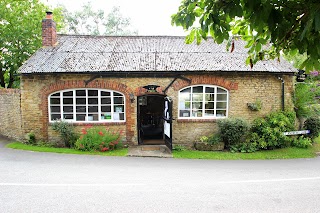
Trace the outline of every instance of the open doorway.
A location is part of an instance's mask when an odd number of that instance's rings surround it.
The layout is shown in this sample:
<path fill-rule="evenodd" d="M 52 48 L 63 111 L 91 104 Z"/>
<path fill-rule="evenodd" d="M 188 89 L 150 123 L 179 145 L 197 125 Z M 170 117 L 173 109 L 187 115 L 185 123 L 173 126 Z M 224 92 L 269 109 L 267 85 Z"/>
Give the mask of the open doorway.
<path fill-rule="evenodd" d="M 149 94 L 138 97 L 137 116 L 138 136 L 138 140 L 140 145 L 160 145 L 165 144 L 163 137 L 164 126 L 163 123 L 164 99 L 165 95 L 155 94 Z"/>

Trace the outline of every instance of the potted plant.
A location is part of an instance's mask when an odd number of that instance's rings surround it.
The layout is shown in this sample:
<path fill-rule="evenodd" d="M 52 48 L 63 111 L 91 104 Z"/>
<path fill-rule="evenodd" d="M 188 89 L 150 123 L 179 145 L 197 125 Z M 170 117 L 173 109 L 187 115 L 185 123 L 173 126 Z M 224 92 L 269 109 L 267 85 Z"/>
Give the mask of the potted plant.
<path fill-rule="evenodd" d="M 194 148 L 197 150 L 202 151 L 220 151 L 224 149 L 224 144 L 221 140 L 220 136 L 218 134 L 214 134 L 209 136 L 204 136 L 200 137 L 200 141 L 196 141 L 194 144 Z"/>

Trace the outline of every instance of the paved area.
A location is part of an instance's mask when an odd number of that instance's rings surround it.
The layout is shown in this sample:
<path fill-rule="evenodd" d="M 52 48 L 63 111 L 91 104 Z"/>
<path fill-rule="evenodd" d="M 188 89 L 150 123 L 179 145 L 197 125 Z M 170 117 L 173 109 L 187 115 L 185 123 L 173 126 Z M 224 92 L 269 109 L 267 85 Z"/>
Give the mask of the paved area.
<path fill-rule="evenodd" d="M 128 150 L 128 155 L 126 156 L 133 157 L 152 157 L 167 158 L 171 158 L 173 157 L 171 151 L 164 145 L 143 145 L 139 146 L 130 146 Z"/>
<path fill-rule="evenodd" d="M 64 212 L 71 213 L 85 212 L 94 213 L 105 212 L 136 213 L 169 212 L 188 213 L 235 212 L 239 213 L 258 212 L 268 212 L 308 213 L 319 212 L 320 206 L 319 198 L 320 186 L 320 158 L 306 159 L 276 160 L 236 160 L 232 161 L 176 159 L 172 158 L 114 157 L 45 153 L 8 149 L 0 142 L 0 212 L 11 213 L 44 213 Z"/>

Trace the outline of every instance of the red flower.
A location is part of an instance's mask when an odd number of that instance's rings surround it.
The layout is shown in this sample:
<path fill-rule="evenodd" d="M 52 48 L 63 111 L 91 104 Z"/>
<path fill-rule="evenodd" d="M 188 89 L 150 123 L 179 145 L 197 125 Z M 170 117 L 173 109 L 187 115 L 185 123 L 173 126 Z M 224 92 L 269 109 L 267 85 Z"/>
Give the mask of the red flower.
<path fill-rule="evenodd" d="M 102 136 L 103 136 L 103 132 L 101 130 L 98 134 Z"/>
<path fill-rule="evenodd" d="M 106 147 L 105 147 L 100 150 L 103 152 L 110 150 Z"/>

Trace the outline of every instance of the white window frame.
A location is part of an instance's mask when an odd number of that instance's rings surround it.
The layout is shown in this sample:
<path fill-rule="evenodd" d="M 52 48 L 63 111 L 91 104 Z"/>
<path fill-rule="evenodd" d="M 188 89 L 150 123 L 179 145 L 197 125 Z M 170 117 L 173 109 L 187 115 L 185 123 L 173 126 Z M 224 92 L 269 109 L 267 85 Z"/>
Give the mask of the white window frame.
<path fill-rule="evenodd" d="M 66 106 L 63 102 L 63 98 L 69 96 L 63 96 L 64 91 L 65 92 L 71 92 L 72 90 L 73 96 L 72 94 L 73 103 L 72 105 L 73 109 L 72 116 L 73 114 L 73 119 L 61 119 L 61 120 L 72 123 L 103 123 L 122 122 L 126 122 L 126 99 L 124 94 L 118 91 L 112 90 L 93 88 L 77 88 L 73 89 L 68 89 L 64 90 L 56 91 L 48 95 L 48 112 L 49 122 L 52 123 L 56 121 L 52 119 L 52 114 L 60 114 L 60 118 L 63 118 L 63 107 Z M 77 113 L 80 114 L 85 114 L 85 120 L 83 121 L 76 120 L 77 114 L 76 107 L 82 104 L 76 104 L 76 97 L 77 99 L 76 92 L 78 90 L 85 90 L 86 96 L 85 95 L 86 101 L 86 105 L 85 103 L 86 110 L 82 113 Z M 103 104 L 101 104 L 101 92 L 109 92 L 110 94 L 111 103 L 109 104 L 111 108 L 111 119 L 102 119 L 101 113 L 101 106 L 103 106 Z M 96 104 L 98 108 L 98 112 L 96 113 L 90 113 L 89 110 L 89 105 L 90 105 L 88 101 L 89 97 L 88 92 L 90 90 L 98 91 L 98 96 L 92 96 L 98 98 L 98 103 Z M 123 107 L 123 112 L 124 120 L 115 120 L 115 105 L 122 105 Z M 53 95 L 58 93 L 60 93 L 59 100 L 60 98 L 60 104 L 51 104 L 50 100 L 52 96 Z M 113 95 L 115 94 L 113 93 L 118 93 L 122 95 L 123 100 L 123 104 L 114 104 L 114 97 L 118 97 Z M 59 106 L 60 108 L 60 112 L 51 112 L 51 106 Z M 98 116 L 98 120 L 89 120 L 89 114 L 97 114 Z M 77 97 L 81 97 L 83 96 L 79 96 Z"/>
<path fill-rule="evenodd" d="M 201 84 L 197 85 L 194 85 L 186 87 L 183 88 L 179 90 L 178 99 L 178 116 L 176 116 L 180 119 L 223 119 L 228 117 L 229 101 L 229 91 L 225 88 L 218 86 L 214 85 Z M 192 107 L 193 99 L 192 101 L 193 87 L 204 86 L 202 94 L 203 95 L 202 100 L 202 116 L 198 117 L 193 117 L 192 114 Z M 190 116 L 188 117 L 184 117 L 180 116 L 180 110 L 184 110 L 180 108 L 181 91 L 186 89 L 190 88 L 191 88 L 191 92 L 190 107 Z M 214 110 L 214 115 L 212 116 L 205 116 L 205 94 L 209 94 L 204 92 L 206 87 L 213 88 L 214 88 Z M 226 115 L 224 116 L 217 116 L 217 106 L 217 97 L 218 93 L 217 92 L 218 88 L 223 90 L 225 91 L 227 96 L 226 101 L 226 108 L 224 109 L 219 109 L 222 110 L 226 110 Z"/>

